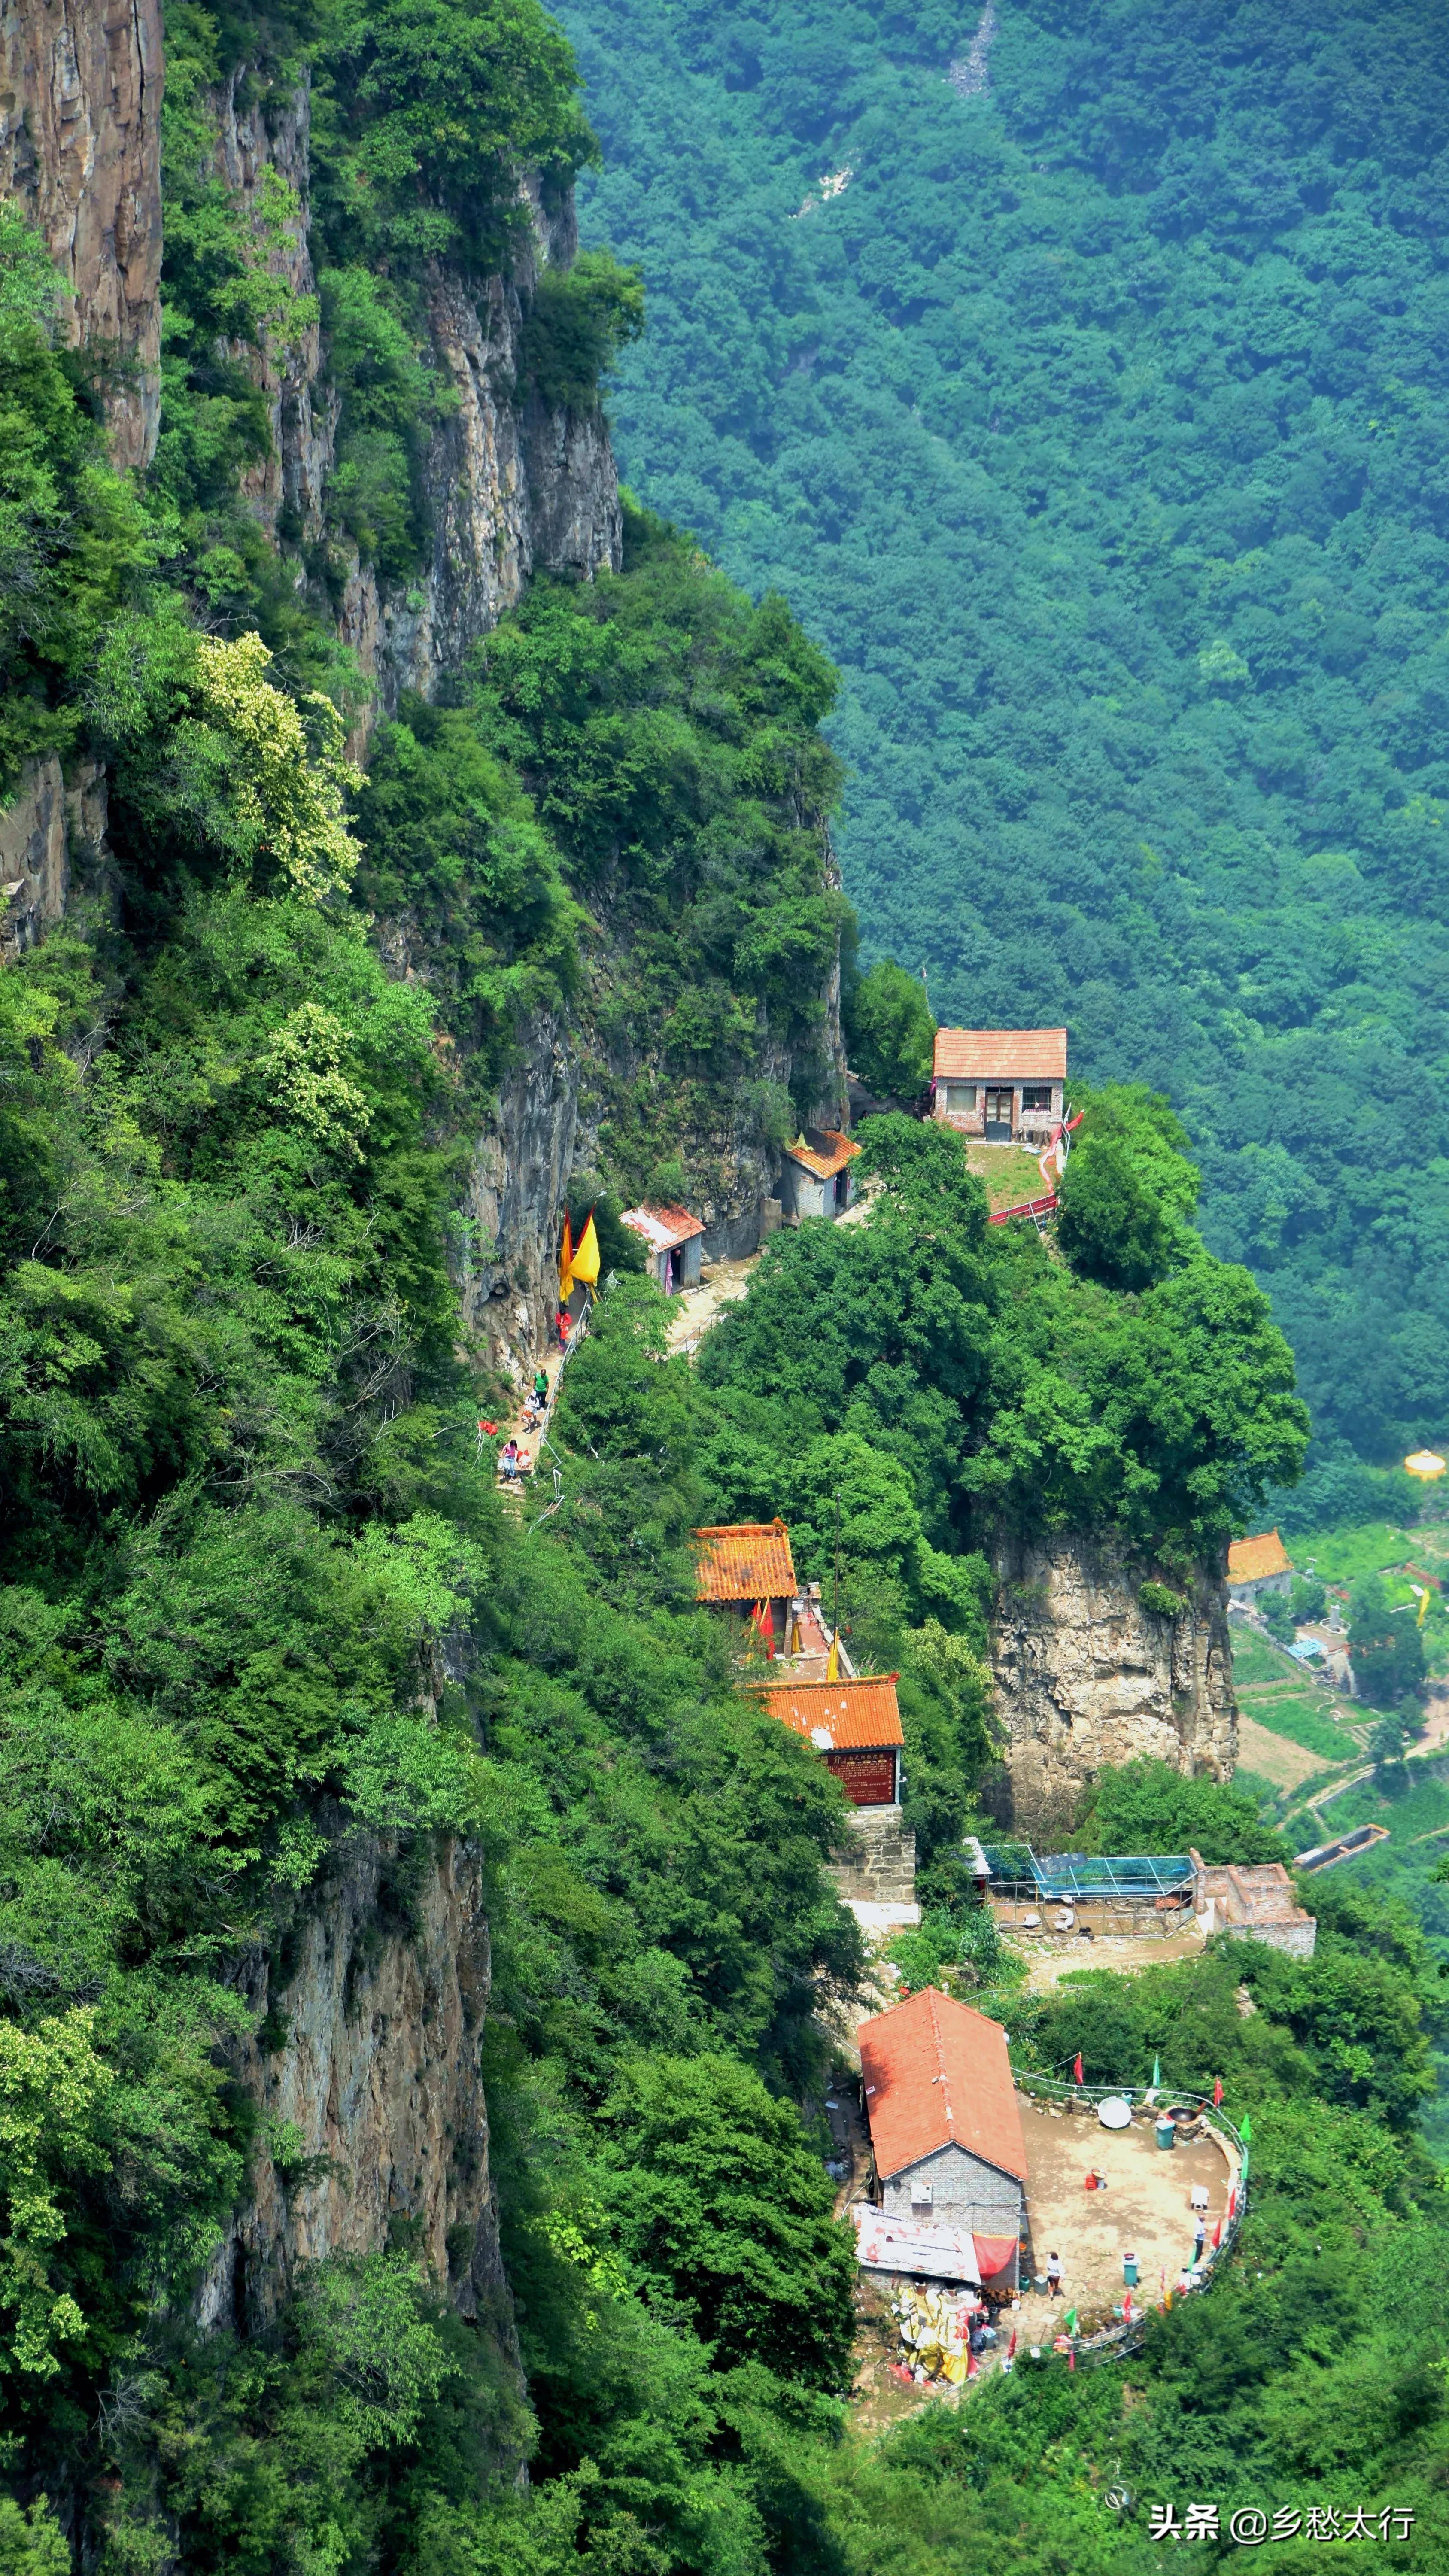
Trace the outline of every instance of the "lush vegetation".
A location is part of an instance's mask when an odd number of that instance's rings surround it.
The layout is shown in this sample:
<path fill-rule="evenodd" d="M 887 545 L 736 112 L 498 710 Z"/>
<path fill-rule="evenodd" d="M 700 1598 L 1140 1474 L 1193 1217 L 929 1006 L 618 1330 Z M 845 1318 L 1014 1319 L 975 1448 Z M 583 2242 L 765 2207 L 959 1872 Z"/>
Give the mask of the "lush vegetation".
<path fill-rule="evenodd" d="M 618 1188 L 677 1187 L 729 1141 L 789 1133 L 828 1076 L 822 994 L 846 916 L 823 865 L 833 673 L 776 596 L 747 601 L 682 538 L 631 507 L 623 574 L 580 590 L 542 582 L 443 691 L 374 732 L 364 779 L 342 747 L 361 684 L 327 618 L 329 586 L 358 554 L 401 583 L 427 542 L 421 459 L 438 404 L 418 302 L 426 259 L 509 259 L 524 166 L 554 195 L 589 152 L 566 45 L 519 0 L 431 0 L 412 9 L 174 10 L 168 32 L 166 391 L 156 469 L 134 485 L 105 465 L 87 370 L 51 343 L 49 271 L 20 226 L 0 232 L 0 758 L 77 748 L 106 765 L 113 865 L 0 983 L 0 2565 L 20 2576 L 181 2566 L 223 2576 L 863 2576 L 956 2563 L 1136 2569 L 1141 2516 L 1110 2517 L 1104 2473 L 1179 2492 L 1185 2457 L 1207 2493 L 1410 2503 L 1439 2542 L 1441 2203 L 1415 2132 L 1439 1990 L 1412 1925 L 1331 1894 L 1314 1963 L 1225 1954 L 1127 1986 L 1092 1977 L 1031 1999 L 963 1887 L 956 1846 L 996 1749 L 984 1666 L 987 1544 L 1000 1527 L 1110 1526 L 1138 1555 L 1145 1603 L 1166 1617 L 1188 1565 L 1295 1470 L 1307 1431 L 1286 1349 L 1252 1280 L 1203 1249 L 1184 1135 L 1154 1093 L 1104 1085 L 1085 1117 L 1061 1259 L 996 1232 L 950 1138 L 892 1114 L 872 1132 L 880 1201 L 866 1224 L 781 1241 L 697 1370 L 665 1356 L 663 1300 L 621 1274 L 572 1365 L 554 1430 L 563 1498 L 547 1522 L 499 1500 L 458 1312 L 460 1167 L 531 1015 L 571 1015 L 590 1051 L 605 1174 Z M 1223 2080 L 1254 2116 L 1261 2199 L 1247 2255 L 1212 2302 L 1163 2320 L 1129 2381 L 1030 2374 L 873 2448 L 849 2433 L 853 2258 L 823 2163 L 831 2014 L 860 1983 L 861 1938 L 825 1876 L 848 1819 L 812 1749 L 762 1714 L 693 1597 L 687 1534 L 706 1516 L 786 1511 L 803 1575 L 835 1582 L 860 1655 L 898 1669 L 927 1920 L 904 1968 L 1011 1995 L 1018 2053 Z M 372 2255 L 302 2264 L 283 2308 L 197 2326 L 198 2285 L 254 2179 L 294 2200 L 322 2178 L 305 2139 L 234 2077 L 243 2040 L 273 2065 L 292 2035 L 302 1922 L 374 1847 L 382 1875 L 364 1945 L 411 1941 L 441 1838 L 478 1852 L 493 1953 L 483 2051 L 491 2180 L 523 2370 L 497 2302 L 465 2318 L 403 2219 Z M 266 529 L 241 487 L 269 450 L 259 365 L 316 328 L 342 411 L 327 530 Z M 316 88 L 318 309 L 287 284 L 300 207 L 279 182 L 245 209 L 216 176 L 217 80 L 254 105 L 305 69 Z M 639 319 L 633 282 L 600 258 L 536 305 L 525 365 L 537 397 L 580 405 Z M 1101 1785 L 1086 1832 L 1256 1854 L 1266 1839 L 1242 1798 L 1142 1766 Z M 911 979 L 876 973 L 854 996 L 883 1092 L 908 1095 L 928 1031 Z M 262 1944 L 272 1964 L 266 2019 L 247 2005 L 237 1959 Z"/>
<path fill-rule="evenodd" d="M 1437 21 L 1411 0 L 1290 0 L 1285 8 L 998 0 L 983 87 L 960 96 L 945 75 L 967 57 L 977 10 L 754 0 L 564 0 L 606 166 L 584 189 L 585 216 L 648 274 L 651 330 L 621 369 L 613 408 L 628 473 L 752 589 L 780 586 L 844 674 L 832 737 L 850 773 L 839 849 L 868 952 L 927 967 L 935 1017 L 971 1025 L 1069 1022 L 1077 1073 L 1143 1080 L 1172 1098 L 1196 1140 L 1207 1238 L 1270 1286 L 1330 1465 L 1338 1442 L 1381 1460 L 1449 1429 L 1445 1165 L 1435 1119 L 1445 1077 L 1441 588 L 1446 548 L 1442 189 L 1449 95 Z M 1323 1493 L 1319 1522 L 1374 1509 Z"/>

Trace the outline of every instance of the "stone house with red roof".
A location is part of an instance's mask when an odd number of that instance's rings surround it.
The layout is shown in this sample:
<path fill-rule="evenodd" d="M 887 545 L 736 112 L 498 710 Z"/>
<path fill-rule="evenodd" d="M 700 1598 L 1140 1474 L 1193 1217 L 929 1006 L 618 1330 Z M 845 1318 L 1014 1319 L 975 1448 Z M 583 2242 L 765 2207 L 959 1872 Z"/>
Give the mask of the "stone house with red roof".
<path fill-rule="evenodd" d="M 851 1205 L 853 1196 L 852 1165 L 861 1148 L 841 1131 L 813 1127 L 804 1131 L 795 1144 L 784 1150 L 780 1187 L 783 1222 L 794 1225 L 810 1217 L 838 1218 Z"/>
<path fill-rule="evenodd" d="M 941 1028 L 935 1032 L 932 1117 L 962 1133 L 996 1143 L 1039 1137 L 1044 1143 L 1063 1118 L 1067 1064 L 1067 1029 L 971 1030 Z"/>
<path fill-rule="evenodd" d="M 982 2281 L 1015 2285 L 1028 2175 L 1026 2152 L 1004 2030 L 985 2016 L 930 1986 L 859 2027 L 863 2099 L 870 2130 L 878 2201 L 886 2217 L 968 2231 L 974 2236 Z"/>
<path fill-rule="evenodd" d="M 647 1273 L 667 1295 L 685 1292 L 700 1285 L 704 1224 L 680 1204 L 644 1204 L 621 1212 L 620 1222 L 634 1233 L 645 1245 Z"/>
<path fill-rule="evenodd" d="M 1226 1572 L 1229 1601 L 1240 1604 L 1252 1604 L 1263 1594 L 1269 1592 L 1287 1593 L 1291 1590 L 1292 1566 L 1276 1526 L 1271 1532 L 1260 1533 L 1233 1541 L 1229 1546 Z"/>

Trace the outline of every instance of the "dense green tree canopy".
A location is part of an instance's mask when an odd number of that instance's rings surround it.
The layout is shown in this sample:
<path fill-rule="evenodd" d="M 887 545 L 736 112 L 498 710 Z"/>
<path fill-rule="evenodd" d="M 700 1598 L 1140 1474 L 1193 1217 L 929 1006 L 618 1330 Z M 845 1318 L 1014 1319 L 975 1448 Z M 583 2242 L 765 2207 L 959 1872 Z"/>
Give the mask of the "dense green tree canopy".
<path fill-rule="evenodd" d="M 1289 0 L 1285 7 L 997 0 L 979 77 L 966 75 L 976 9 L 754 0 L 564 0 L 606 166 L 585 188 L 585 218 L 646 271 L 651 328 L 622 370 L 614 407 L 626 471 L 753 589 L 781 586 L 844 674 L 832 736 L 851 773 L 839 848 L 867 953 L 927 967 L 936 1018 L 975 1026 L 1068 1022 L 1076 1073 L 1146 1081 L 1182 1110 L 1203 1168 L 1206 1236 L 1270 1287 L 1322 1435 L 1387 1458 L 1449 1428 L 1449 1264 L 1446 1260 L 1444 710 L 1446 160 L 1449 84 L 1438 12 L 1413 0 Z"/>

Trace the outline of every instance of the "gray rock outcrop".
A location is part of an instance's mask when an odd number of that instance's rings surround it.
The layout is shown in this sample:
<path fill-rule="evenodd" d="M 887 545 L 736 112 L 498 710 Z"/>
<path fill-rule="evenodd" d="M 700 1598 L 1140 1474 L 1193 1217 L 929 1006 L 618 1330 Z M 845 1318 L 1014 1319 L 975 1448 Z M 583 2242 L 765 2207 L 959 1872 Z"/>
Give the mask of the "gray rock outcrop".
<path fill-rule="evenodd" d="M 63 916 L 78 863 L 98 863 L 106 854 L 107 789 L 105 772 L 97 762 L 80 762 L 68 778 L 58 757 L 53 755 L 25 763 L 16 796 L 0 813 L 0 956 L 13 957 L 30 947 Z"/>
<path fill-rule="evenodd" d="M 1230 1778 L 1237 1758 L 1237 1717 L 1223 1580 L 1199 1569 L 1189 1583 L 1173 1583 L 1184 1604 L 1176 1619 L 1145 1609 L 1138 1595 L 1147 1569 L 1108 1542 L 1065 1537 L 1039 1546 L 1017 1543 L 998 1556 L 993 1655 L 997 1708 L 1007 1743 L 1011 1822 L 1034 1839 L 1068 1831 L 1082 1791 L 1100 1769 L 1147 1755 L 1164 1760 L 1181 1773 Z"/>
<path fill-rule="evenodd" d="M 515 2327 L 500 2251 L 479 2049 L 490 1993 L 490 1950 L 479 1858 L 470 1847 L 445 1837 L 436 1852 L 400 1854 L 395 1840 L 358 1833 L 337 1849 L 319 1894 L 303 1901 L 293 1932 L 244 1954 L 236 1980 L 259 2021 L 259 2034 L 235 2050 L 234 2067 L 259 2116 L 249 2190 L 208 2268 L 198 2299 L 199 2322 L 257 2333 L 279 2316 L 306 2265 L 331 2256 L 375 2256 L 400 2239 L 416 2250 L 462 2314 L 477 2319 L 494 2344 L 503 2409 L 499 2452 L 524 2455 L 527 2421 Z"/>
<path fill-rule="evenodd" d="M 104 362 L 104 398 L 112 455 L 121 467 L 143 466 L 154 454 L 159 416 L 161 214 L 160 129 L 162 50 L 160 0 L 7 0 L 0 8 L 0 196 L 14 198 L 45 240 L 63 278 L 63 336 Z"/>

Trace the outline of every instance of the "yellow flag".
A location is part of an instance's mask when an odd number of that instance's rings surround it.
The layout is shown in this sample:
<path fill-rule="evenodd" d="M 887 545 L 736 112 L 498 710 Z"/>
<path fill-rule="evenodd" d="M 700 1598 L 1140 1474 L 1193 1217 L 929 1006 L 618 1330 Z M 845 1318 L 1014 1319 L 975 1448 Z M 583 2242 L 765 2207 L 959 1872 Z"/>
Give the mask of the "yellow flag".
<path fill-rule="evenodd" d="M 593 1215 L 591 1211 L 573 1254 L 572 1265 L 572 1280 L 592 1286 L 597 1285 L 600 1269 L 600 1255 Z"/>
<path fill-rule="evenodd" d="M 838 1639 L 832 1636 L 828 1657 L 826 1680 L 832 1682 L 838 1681 L 839 1677 Z"/>
<path fill-rule="evenodd" d="M 560 1282 L 560 1301 L 566 1303 L 573 1284 L 573 1273 L 574 1255 L 570 1219 L 565 1211 L 559 1260 Z"/>

